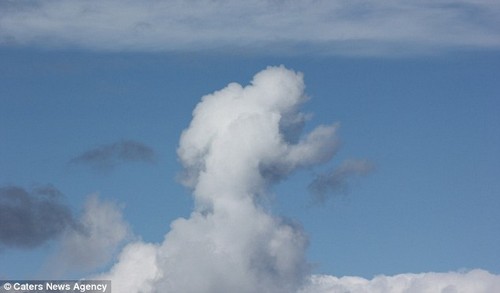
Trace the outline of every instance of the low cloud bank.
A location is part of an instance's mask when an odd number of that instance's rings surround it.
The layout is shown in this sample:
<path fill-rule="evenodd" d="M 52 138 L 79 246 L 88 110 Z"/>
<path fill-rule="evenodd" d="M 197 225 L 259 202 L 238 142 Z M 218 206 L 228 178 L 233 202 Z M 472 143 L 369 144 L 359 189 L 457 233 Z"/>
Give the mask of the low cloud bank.
<path fill-rule="evenodd" d="M 500 292 L 500 276 L 492 274 L 483 270 L 476 269 L 464 272 L 432 273 L 408 274 L 401 274 L 393 276 L 377 276 L 370 280 L 359 277 L 337 277 L 325 275 L 320 275 L 312 276 L 309 285 L 304 289 L 299 291 L 299 293 L 338 293 L 342 292 L 357 293 L 483 293 Z"/>

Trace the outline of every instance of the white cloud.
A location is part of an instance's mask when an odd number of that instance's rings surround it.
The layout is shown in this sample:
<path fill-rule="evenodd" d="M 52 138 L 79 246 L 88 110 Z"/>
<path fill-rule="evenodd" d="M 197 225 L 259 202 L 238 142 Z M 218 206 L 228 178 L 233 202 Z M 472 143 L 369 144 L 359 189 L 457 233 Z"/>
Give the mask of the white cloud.
<path fill-rule="evenodd" d="M 153 281 L 156 279 L 161 277 L 161 272 L 159 269 L 157 262 L 157 255 L 158 249 L 157 245 L 140 242 L 134 242 L 127 245 L 121 252 L 117 262 L 114 266 L 111 271 L 104 275 L 96 277 L 98 279 L 109 279 L 113 280 L 112 286 L 113 292 L 128 292 L 132 293 L 137 292 L 154 292 Z"/>
<path fill-rule="evenodd" d="M 303 115 L 298 110 L 299 105 L 306 100 L 302 75 L 282 67 L 270 67 L 256 75 L 249 86 L 244 87 L 234 83 L 219 91 L 203 97 L 193 113 L 191 124 L 182 134 L 178 151 L 179 158 L 190 176 L 189 180 L 195 201 L 195 209 L 188 219 L 178 219 L 171 224 L 171 228 L 163 243 L 158 246 L 139 242 L 126 247 L 121 255 L 120 260 L 110 272 L 102 277 L 111 279 L 117 284 L 126 283 L 126 287 L 114 287 L 114 292 L 294 292 L 306 281 L 309 266 L 305 258 L 307 239 L 299 227 L 272 215 L 259 205 L 259 197 L 266 196 L 268 185 L 274 182 L 265 177 L 271 175 L 286 176 L 297 168 L 308 167 L 330 160 L 336 149 L 335 126 L 320 126 L 295 144 L 287 142 L 282 132 L 287 127 L 294 127 L 293 122 L 300 123 L 301 119 L 293 119 Z M 284 115 L 287 119 L 286 126 L 279 122 Z M 131 285 L 130 274 L 135 281 Z M 142 288 L 135 291 L 129 288 Z"/>
<path fill-rule="evenodd" d="M 300 291 L 300 293 L 336 293 L 340 292 L 361 293 L 448 293 L 481 293 L 500 292 L 500 276 L 492 274 L 483 270 L 476 269 L 471 271 L 463 272 L 433 273 L 409 274 L 403 274 L 392 276 L 377 276 L 370 280 L 359 277 L 344 277 L 338 278 L 333 276 L 319 275 L 311 277 L 311 283 L 307 288 Z"/>
<path fill-rule="evenodd" d="M 8 1 L 0 3 L 0 43 L 25 45 L 32 44 L 51 47 L 74 46 L 100 50 L 115 50 L 164 51 L 222 49 L 282 53 L 318 52 L 325 54 L 407 54 L 445 49 L 482 48 L 500 48 L 500 3 L 494 0 L 434 1 L 399 1 L 393 0 L 375 1 L 282 0 L 221 1 L 201 0 L 185 1 L 179 0 L 159 1 L 153 0 L 141 1 L 123 0 L 79 1 L 46 0 L 42 1 Z"/>

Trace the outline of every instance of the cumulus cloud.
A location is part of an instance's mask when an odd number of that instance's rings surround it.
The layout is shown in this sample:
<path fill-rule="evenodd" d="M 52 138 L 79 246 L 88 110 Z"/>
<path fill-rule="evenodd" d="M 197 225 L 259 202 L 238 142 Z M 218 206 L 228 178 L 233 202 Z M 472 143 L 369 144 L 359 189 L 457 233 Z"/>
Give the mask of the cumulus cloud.
<path fill-rule="evenodd" d="M 374 165 L 370 162 L 366 160 L 346 160 L 338 167 L 324 174 L 318 174 L 309 186 L 309 189 L 313 194 L 316 200 L 323 202 L 326 200 L 328 195 L 347 193 L 349 188 L 349 182 L 356 177 L 362 176 L 368 174 L 374 169 Z"/>
<path fill-rule="evenodd" d="M 66 230 L 62 235 L 57 252 L 50 260 L 47 266 L 47 270 L 55 276 L 59 276 L 69 271 L 87 272 L 100 267 L 106 264 L 111 260 L 120 244 L 131 235 L 131 231 L 128 225 L 124 220 L 119 206 L 115 203 L 101 200 L 96 193 L 88 197 L 82 214 L 78 221 L 79 225 L 79 229 Z"/>
<path fill-rule="evenodd" d="M 166 51 L 220 49 L 225 48 L 276 53 L 313 52 L 327 54 L 408 54 L 454 48 L 498 48 L 500 44 L 500 3 L 494 0 L 436 1 L 404 1 L 386 0 L 373 2 L 361 0 L 351 1 L 332 0 L 282 1 L 262 0 L 240 1 L 225 1 L 197 0 L 188 2 L 180 0 L 160 1 L 153 0 L 139 1 L 106 0 L 98 1 L 79 1 L 47 0 L 43 1 L 4 1 L 0 3 L 0 43 L 7 45 L 40 45 L 46 47 L 76 46 L 98 50 Z"/>
<path fill-rule="evenodd" d="M 100 146 L 85 152 L 72 159 L 69 164 L 77 164 L 86 165 L 96 170 L 109 170 L 121 164 L 129 162 L 137 162 L 152 163 L 156 162 L 156 155 L 153 149 L 143 143 L 131 140 L 126 140 Z"/>
<path fill-rule="evenodd" d="M 392 276 L 377 276 L 370 280 L 359 277 L 338 277 L 322 275 L 312 276 L 310 285 L 306 288 L 300 291 L 300 293 L 336 293 L 340 292 L 361 293 L 434 293 L 438 292 L 443 293 L 479 293 L 500 292 L 500 276 L 492 274 L 483 270 L 476 269 L 464 272 L 432 273 L 408 274 L 403 274 Z"/>
<path fill-rule="evenodd" d="M 8 247 L 25 248 L 33 248 L 59 236 L 64 231 L 69 228 L 74 229 L 77 225 L 70 209 L 62 202 L 62 193 L 50 184 L 45 186 L 39 186 L 30 191 L 18 186 L 12 186 L 0 187 L 0 244 Z"/>
<path fill-rule="evenodd" d="M 114 279 L 114 291 L 119 292 L 293 292 L 302 286 L 309 272 L 309 266 L 305 258 L 307 239 L 300 227 L 273 215 L 259 204 L 259 198 L 267 196 L 269 186 L 276 181 L 268 178 L 278 176 L 283 178 L 297 169 L 315 166 L 331 159 L 337 148 L 336 125 L 322 125 L 303 135 L 293 144 L 285 133 L 287 128 L 297 128 L 303 121 L 299 108 L 306 99 L 302 75 L 281 66 L 268 68 L 256 74 L 248 87 L 233 83 L 219 91 L 204 96 L 193 112 L 193 118 L 189 126 L 182 134 L 178 149 L 178 155 L 187 175 L 185 183 L 193 189 L 195 208 L 189 218 L 179 218 L 172 223 L 163 243 L 156 245 L 140 242 L 135 242 L 126 247 L 121 254 L 117 263 L 108 274 L 100 277 Z"/>

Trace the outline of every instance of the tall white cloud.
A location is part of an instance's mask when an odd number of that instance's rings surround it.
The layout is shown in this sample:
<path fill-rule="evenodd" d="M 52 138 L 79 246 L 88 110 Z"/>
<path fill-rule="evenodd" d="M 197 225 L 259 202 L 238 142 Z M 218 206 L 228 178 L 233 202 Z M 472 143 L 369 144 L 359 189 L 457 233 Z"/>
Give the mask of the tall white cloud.
<path fill-rule="evenodd" d="M 284 0 L 217 1 L 205 0 L 186 1 L 178 0 L 161 1 L 151 0 L 142 1 L 120 0 L 83 1 L 71 0 L 48 0 L 44 1 L 4 1 L 0 3 L 0 43 L 24 45 L 33 44 L 51 47 L 74 46 L 100 50 L 117 50 L 162 51 L 220 49 L 226 48 L 278 53 L 289 52 L 311 52 L 327 54 L 408 54 L 454 48 L 500 48 L 500 3 L 494 0 L 436 1 L 398 1 L 394 0 L 372 1 L 310 0 L 304 1 Z"/>
<path fill-rule="evenodd" d="M 302 75 L 282 67 L 270 67 L 255 75 L 251 85 L 244 87 L 233 82 L 225 88 L 210 95 L 204 96 L 194 111 L 190 126 L 183 132 L 178 150 L 178 155 L 186 170 L 186 182 L 193 190 L 195 209 L 189 218 L 174 221 L 162 244 L 156 245 L 138 242 L 127 247 L 120 256 L 120 260 L 106 277 L 115 280 L 113 289 L 117 292 L 136 292 L 129 288 L 141 288 L 142 292 L 293 292 L 302 286 L 308 276 L 309 268 L 305 255 L 307 240 L 302 230 L 297 226 L 272 215 L 259 204 L 260 198 L 266 196 L 268 185 L 274 183 L 266 176 L 285 176 L 298 168 L 307 167 L 328 161 L 334 154 L 337 144 L 334 125 L 324 125 L 317 128 L 296 143 L 289 143 L 283 133 L 285 128 L 295 126 L 291 121 L 301 123 L 299 107 L 306 99 Z M 130 284 L 130 275 L 134 275 L 134 284 Z M 287 117 L 286 123 L 282 122 L 282 117 Z"/>

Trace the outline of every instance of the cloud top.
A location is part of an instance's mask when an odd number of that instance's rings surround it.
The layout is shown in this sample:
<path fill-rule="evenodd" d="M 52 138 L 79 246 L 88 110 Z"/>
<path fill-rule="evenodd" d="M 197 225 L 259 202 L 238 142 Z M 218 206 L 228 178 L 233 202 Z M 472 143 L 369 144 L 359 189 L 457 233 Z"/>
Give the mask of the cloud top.
<path fill-rule="evenodd" d="M 418 53 L 447 49 L 484 48 L 498 49 L 500 45 L 500 3 L 494 0 L 436 1 L 396 1 L 392 0 L 372 1 L 311 0 L 303 1 L 286 0 L 214 1 L 206 0 L 184 1 L 180 0 L 160 1 L 151 0 L 135 1 L 104 0 L 100 1 L 48 1 L 5 1 L 0 4 L 0 43 L 7 45 L 38 45 L 46 47 L 81 47 L 94 50 L 129 51 L 192 51 L 218 49 L 282 53 L 303 53 L 381 55 Z"/>

